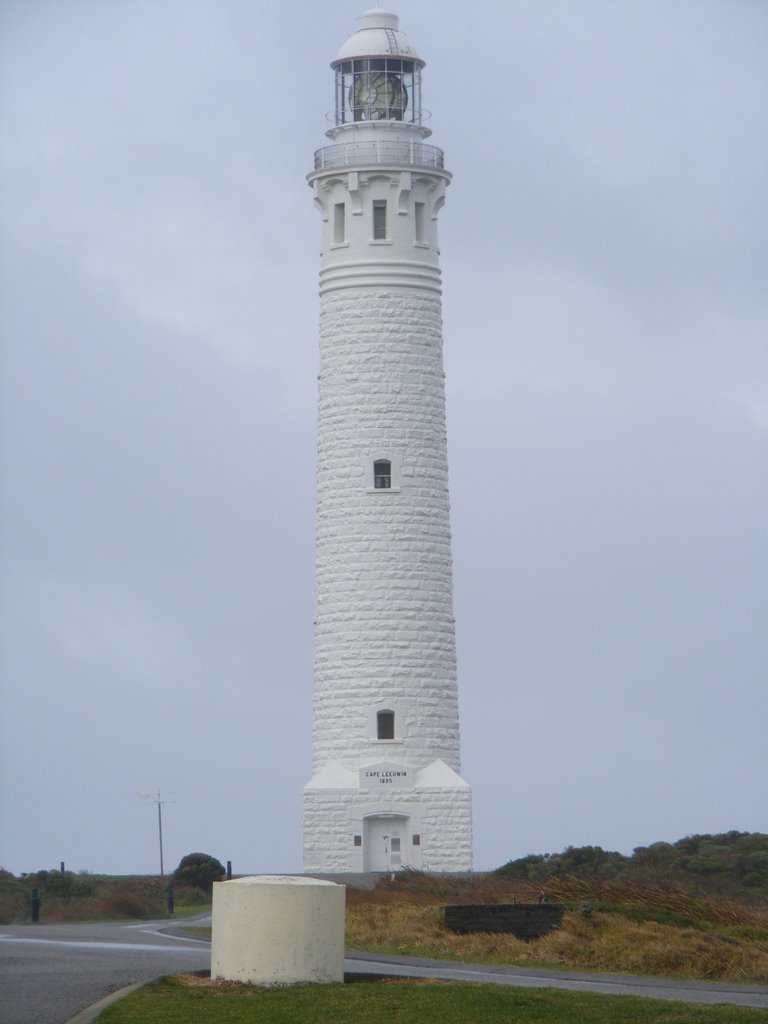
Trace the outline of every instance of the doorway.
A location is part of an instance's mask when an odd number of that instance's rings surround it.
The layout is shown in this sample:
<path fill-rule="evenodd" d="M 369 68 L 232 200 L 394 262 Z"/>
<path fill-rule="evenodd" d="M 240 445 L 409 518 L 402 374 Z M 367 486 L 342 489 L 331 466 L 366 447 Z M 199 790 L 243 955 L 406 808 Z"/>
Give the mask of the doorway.
<path fill-rule="evenodd" d="M 400 869 L 403 865 L 403 857 L 409 835 L 408 830 L 409 817 L 403 815 L 386 815 L 372 816 L 365 819 L 364 853 L 365 857 L 365 870 L 374 872 L 379 871 L 386 872 Z"/>

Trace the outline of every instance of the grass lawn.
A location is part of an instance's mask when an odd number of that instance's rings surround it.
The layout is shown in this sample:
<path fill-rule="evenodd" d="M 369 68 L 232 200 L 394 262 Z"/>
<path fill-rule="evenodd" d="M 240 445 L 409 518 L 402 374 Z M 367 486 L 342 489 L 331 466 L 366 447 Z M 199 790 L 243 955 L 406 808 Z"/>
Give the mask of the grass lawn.
<path fill-rule="evenodd" d="M 416 981 L 293 986 L 269 991 L 244 985 L 215 983 L 192 976 L 176 976 L 144 988 L 106 1009 L 98 1018 L 98 1024 L 247 1024 L 389 1024 L 583 1024 L 756 1024 L 767 1019 L 766 1011 L 725 1006 L 707 1006 L 636 998 L 474 984 Z"/>

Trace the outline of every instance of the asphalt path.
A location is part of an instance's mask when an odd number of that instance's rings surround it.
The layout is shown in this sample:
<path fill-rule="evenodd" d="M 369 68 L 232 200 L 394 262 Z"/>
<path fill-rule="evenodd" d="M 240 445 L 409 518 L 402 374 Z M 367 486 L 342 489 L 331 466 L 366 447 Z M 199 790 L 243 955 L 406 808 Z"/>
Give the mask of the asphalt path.
<path fill-rule="evenodd" d="M 755 985 L 736 985 L 665 979 L 650 977 L 507 967 L 502 965 L 472 964 L 407 957 L 383 957 L 378 954 L 348 953 L 345 967 L 346 971 L 360 974 L 437 979 L 510 985 L 533 988 L 550 988 L 595 992 L 608 995 L 630 995 L 657 999 L 709 1004 L 725 1004 L 768 1009 L 768 987 Z"/>
<path fill-rule="evenodd" d="M 179 934 L 179 924 L 169 926 L 167 921 L 136 924 L 46 925 L 0 926 L 0 1018 L 3 1024 L 65 1024 L 82 1011 L 110 994 L 130 985 L 147 982 L 165 974 L 210 969 L 210 943 Z M 399 977 L 423 977 L 544 988 L 554 988 L 712 1004 L 719 1003 L 768 1009 L 768 986 L 733 985 L 615 975 L 530 969 L 348 952 L 344 970 L 350 978 Z M 210 923 L 209 917 L 185 921 L 185 925 Z"/>
<path fill-rule="evenodd" d="M 0 1019 L 3 1024 L 64 1024 L 80 1011 L 111 993 L 133 983 L 150 981 L 164 974 L 210 969 L 210 943 L 159 932 L 160 927 L 168 927 L 166 923 L 121 924 L 21 925 L 0 927 Z"/>

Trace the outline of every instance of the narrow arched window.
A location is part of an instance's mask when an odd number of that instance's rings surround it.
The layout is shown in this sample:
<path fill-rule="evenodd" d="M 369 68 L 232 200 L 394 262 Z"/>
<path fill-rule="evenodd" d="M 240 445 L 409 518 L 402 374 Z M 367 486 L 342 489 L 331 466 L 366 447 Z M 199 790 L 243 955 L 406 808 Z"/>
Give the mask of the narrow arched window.
<path fill-rule="evenodd" d="M 391 488 L 392 484 L 392 468 L 390 460 L 378 460 L 374 462 L 374 486 L 376 489 Z"/>
<path fill-rule="evenodd" d="M 381 710 L 377 712 L 377 739 L 382 740 L 391 740 L 395 738 L 395 715 L 393 711 L 389 710 Z"/>
<path fill-rule="evenodd" d="M 345 205 L 343 202 L 334 204 L 333 229 L 333 244 L 343 244 L 346 240 Z"/>
<path fill-rule="evenodd" d="M 385 240 L 387 237 L 387 205 L 386 200 L 375 200 L 372 205 L 373 215 L 373 240 Z"/>
<path fill-rule="evenodd" d="M 426 205 L 422 202 L 415 202 L 415 214 L 414 218 L 415 226 L 415 241 L 420 244 L 426 244 L 427 238 Z"/>

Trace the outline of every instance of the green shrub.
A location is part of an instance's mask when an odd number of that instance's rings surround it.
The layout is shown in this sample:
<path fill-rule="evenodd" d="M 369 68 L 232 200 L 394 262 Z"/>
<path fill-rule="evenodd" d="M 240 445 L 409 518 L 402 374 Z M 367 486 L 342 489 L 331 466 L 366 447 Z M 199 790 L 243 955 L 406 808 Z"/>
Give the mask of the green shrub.
<path fill-rule="evenodd" d="M 74 876 L 70 871 L 66 873 L 51 871 L 47 875 L 44 885 L 45 892 L 52 895 L 65 897 L 70 895 L 72 891 Z"/>
<path fill-rule="evenodd" d="M 125 917 L 143 919 L 154 917 L 161 911 L 158 901 L 129 892 L 120 892 L 112 895 L 103 901 L 104 909 L 109 916 Z"/>
<path fill-rule="evenodd" d="M 764 874 L 756 872 L 751 872 L 744 877 L 742 881 L 743 885 L 753 888 L 764 888 L 768 887 L 766 883 L 766 877 Z"/>
<path fill-rule="evenodd" d="M 70 895 L 75 898 L 82 898 L 91 897 L 95 895 L 99 884 L 98 880 L 89 874 L 81 872 L 73 878 L 70 891 Z"/>
<path fill-rule="evenodd" d="M 768 834 L 731 831 L 726 833 L 688 836 L 674 843 L 658 842 L 635 848 L 630 857 L 595 846 L 565 848 L 561 854 L 532 854 L 510 862 L 497 870 L 500 875 L 515 882 L 539 884 L 546 888 L 554 879 L 571 876 L 592 882 L 599 880 L 623 885 L 637 883 L 650 886 L 702 892 L 725 899 L 746 901 L 755 905 L 765 902 L 768 894 Z"/>
<path fill-rule="evenodd" d="M 195 887 L 210 895 L 213 882 L 222 879 L 225 873 L 224 867 L 219 860 L 212 856 L 204 853 L 197 852 L 184 856 L 173 875 L 174 881 Z"/>

